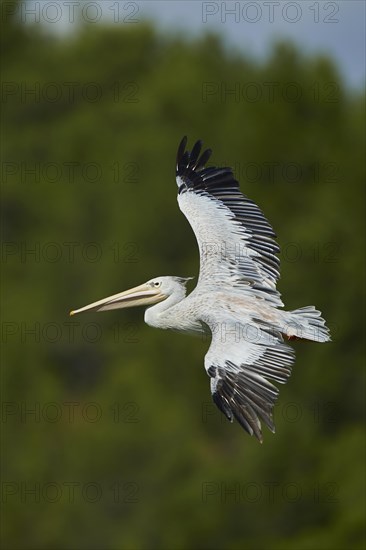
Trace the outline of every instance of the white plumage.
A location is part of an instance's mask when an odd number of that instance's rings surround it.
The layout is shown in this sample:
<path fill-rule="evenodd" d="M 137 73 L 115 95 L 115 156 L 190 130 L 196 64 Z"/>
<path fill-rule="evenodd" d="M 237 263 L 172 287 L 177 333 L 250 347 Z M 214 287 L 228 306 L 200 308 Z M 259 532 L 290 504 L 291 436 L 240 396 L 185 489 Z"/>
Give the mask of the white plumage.
<path fill-rule="evenodd" d="M 196 143 L 191 152 L 186 151 L 186 138 L 183 138 L 177 153 L 176 173 L 179 207 L 187 218 L 196 236 L 200 254 L 200 271 L 197 287 L 186 297 L 186 279 L 175 277 L 157 277 L 140 286 L 94 303 L 71 313 L 93 309 L 97 311 L 141 305 L 150 305 L 145 314 L 145 322 L 154 327 L 192 332 L 212 332 L 211 344 L 205 358 L 205 368 L 211 380 L 211 390 L 214 401 L 231 422 L 235 418 L 247 432 L 262 441 L 261 420 L 274 432 L 273 409 L 279 392 L 273 382 L 284 383 L 288 380 L 295 355 L 293 349 L 283 341 L 292 338 L 324 342 L 329 340 L 329 333 L 319 311 L 310 306 L 290 312 L 282 310 L 283 304 L 276 286 L 279 275 L 278 245 L 275 240 L 276 234 L 256 204 L 242 194 L 230 168 L 205 167 L 212 151 L 208 149 L 201 154 L 201 142 Z"/>

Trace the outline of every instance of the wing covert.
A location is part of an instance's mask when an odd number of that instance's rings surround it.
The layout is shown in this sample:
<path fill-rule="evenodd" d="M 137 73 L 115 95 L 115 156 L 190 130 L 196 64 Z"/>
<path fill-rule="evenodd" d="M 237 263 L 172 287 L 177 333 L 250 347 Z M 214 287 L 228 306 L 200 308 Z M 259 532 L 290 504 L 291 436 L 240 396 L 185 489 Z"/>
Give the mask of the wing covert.
<path fill-rule="evenodd" d="M 211 391 L 213 400 L 217 406 L 232 423 L 235 418 L 250 435 L 254 435 L 262 442 L 261 420 L 274 433 L 273 409 L 278 397 L 279 389 L 271 382 L 286 383 L 291 373 L 291 367 L 295 358 L 294 350 L 282 342 L 281 334 L 268 334 L 265 327 L 256 322 L 251 326 L 256 327 L 258 336 L 255 340 L 243 338 L 237 341 L 226 342 L 224 346 L 217 332 L 213 331 L 213 339 L 205 358 L 205 368 L 211 379 Z"/>
<path fill-rule="evenodd" d="M 200 271 L 199 284 L 228 283 L 243 287 L 249 286 L 261 295 L 265 291 L 266 297 L 277 305 L 283 305 L 276 287 L 276 283 L 279 277 L 279 261 L 277 254 L 280 249 L 274 240 L 276 236 L 271 226 L 257 205 L 241 193 L 238 181 L 234 178 L 231 168 L 206 167 L 212 151 L 208 149 L 201 154 L 202 142 L 198 140 L 191 151 L 185 150 L 187 141 L 184 137 L 177 151 L 176 174 L 178 189 L 178 201 L 180 208 L 187 218 L 196 236 L 200 252 Z"/>

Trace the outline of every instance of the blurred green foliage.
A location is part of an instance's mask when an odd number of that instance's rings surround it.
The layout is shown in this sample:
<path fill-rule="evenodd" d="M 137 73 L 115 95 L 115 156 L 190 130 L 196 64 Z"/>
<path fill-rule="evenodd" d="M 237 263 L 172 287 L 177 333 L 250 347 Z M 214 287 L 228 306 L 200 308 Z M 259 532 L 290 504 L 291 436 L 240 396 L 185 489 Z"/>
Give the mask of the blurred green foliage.
<path fill-rule="evenodd" d="M 150 25 L 84 27 L 78 34 L 56 38 L 9 22 L 3 28 L 2 41 L 8 52 L 3 64 L 3 151 L 2 172 L 3 246 L 2 389 L 3 413 L 3 543 L 5 548 L 186 549 L 195 548 L 292 550 L 362 548 L 364 519 L 363 328 L 361 320 L 363 258 L 362 254 L 364 175 L 363 97 L 348 92 L 330 58 L 304 56 L 292 44 L 277 44 L 267 62 L 259 64 L 241 54 L 227 51 L 216 36 L 208 35 L 193 41 L 157 34 Z M 223 418 L 211 402 L 208 379 L 202 365 L 209 342 L 145 327 L 141 310 L 87 314 L 70 320 L 67 311 L 162 274 L 189 276 L 199 273 L 195 238 L 175 202 L 174 162 L 177 145 L 184 133 L 214 149 L 213 163 L 233 166 L 243 191 L 259 204 L 276 229 L 282 249 L 281 290 L 288 309 L 313 303 L 324 312 L 334 339 L 329 345 L 295 343 L 297 359 L 289 385 L 282 388 L 276 414 L 277 435 L 266 432 L 263 446 Z"/>

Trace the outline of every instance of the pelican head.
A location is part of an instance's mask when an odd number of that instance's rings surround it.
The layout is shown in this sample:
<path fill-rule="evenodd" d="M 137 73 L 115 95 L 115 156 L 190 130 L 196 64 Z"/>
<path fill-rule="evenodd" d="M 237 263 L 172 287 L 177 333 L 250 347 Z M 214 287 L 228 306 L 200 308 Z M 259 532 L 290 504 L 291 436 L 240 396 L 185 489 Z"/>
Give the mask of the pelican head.
<path fill-rule="evenodd" d="M 180 300 L 184 298 L 186 294 L 186 283 L 192 277 L 185 278 L 170 276 L 160 276 L 152 279 L 141 285 L 92 303 L 76 310 L 72 310 L 70 313 L 71 316 L 85 311 L 102 311 L 140 306 L 151 306 L 168 298 L 173 295 Z"/>

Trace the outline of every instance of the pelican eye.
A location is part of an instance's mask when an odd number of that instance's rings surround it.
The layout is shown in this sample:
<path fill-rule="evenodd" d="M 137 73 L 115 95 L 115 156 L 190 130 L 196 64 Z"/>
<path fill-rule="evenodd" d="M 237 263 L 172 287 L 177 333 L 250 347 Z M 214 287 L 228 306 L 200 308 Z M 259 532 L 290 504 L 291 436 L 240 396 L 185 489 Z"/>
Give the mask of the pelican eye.
<path fill-rule="evenodd" d="M 161 286 L 161 282 L 159 282 L 157 281 L 152 284 L 156 287 L 160 287 Z"/>

